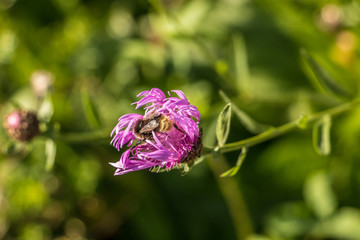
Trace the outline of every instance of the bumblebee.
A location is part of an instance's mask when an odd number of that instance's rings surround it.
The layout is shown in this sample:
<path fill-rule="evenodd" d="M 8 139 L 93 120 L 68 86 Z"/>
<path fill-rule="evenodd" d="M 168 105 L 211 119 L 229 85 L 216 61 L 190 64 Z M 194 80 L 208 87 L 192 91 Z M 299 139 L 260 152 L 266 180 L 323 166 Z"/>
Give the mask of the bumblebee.
<path fill-rule="evenodd" d="M 149 114 L 149 115 L 137 121 L 136 122 L 134 126 L 133 132 L 135 136 L 138 140 L 140 140 L 137 145 L 147 139 L 152 139 L 152 131 L 161 133 L 165 133 L 168 132 L 174 127 L 181 131 L 173 122 L 170 118 L 163 114 L 155 115 L 157 114 Z"/>

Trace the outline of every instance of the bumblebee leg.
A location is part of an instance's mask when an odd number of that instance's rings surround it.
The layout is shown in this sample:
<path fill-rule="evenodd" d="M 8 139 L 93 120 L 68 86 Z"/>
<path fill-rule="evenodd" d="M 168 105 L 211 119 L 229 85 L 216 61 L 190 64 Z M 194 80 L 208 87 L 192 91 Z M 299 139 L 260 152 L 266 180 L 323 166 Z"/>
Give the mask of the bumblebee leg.
<path fill-rule="evenodd" d="M 146 140 L 144 139 L 142 139 L 138 141 L 134 146 L 134 148 L 141 144 Z"/>

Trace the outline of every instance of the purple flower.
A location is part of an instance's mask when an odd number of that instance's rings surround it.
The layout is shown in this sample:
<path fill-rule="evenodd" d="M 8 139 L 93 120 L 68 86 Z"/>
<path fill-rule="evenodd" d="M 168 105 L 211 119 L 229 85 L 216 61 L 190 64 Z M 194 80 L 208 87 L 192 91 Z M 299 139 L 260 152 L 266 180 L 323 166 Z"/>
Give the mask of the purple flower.
<path fill-rule="evenodd" d="M 168 98 L 158 87 L 153 89 L 141 92 L 138 96 L 143 98 L 136 103 L 136 109 L 142 107 L 146 110 L 144 115 L 136 114 L 127 114 L 119 118 L 118 122 L 111 134 L 113 137 L 111 144 L 119 150 L 124 146 L 130 147 L 121 156 L 118 162 L 109 164 L 117 168 L 114 175 L 120 175 L 137 170 L 158 168 L 159 171 L 164 166 L 168 171 L 182 162 L 189 162 L 195 160 L 200 154 L 202 146 L 202 137 L 199 128 L 200 113 L 196 107 L 190 104 L 182 91 L 178 90 L 171 91 L 178 96 L 173 98 L 170 93 Z"/>

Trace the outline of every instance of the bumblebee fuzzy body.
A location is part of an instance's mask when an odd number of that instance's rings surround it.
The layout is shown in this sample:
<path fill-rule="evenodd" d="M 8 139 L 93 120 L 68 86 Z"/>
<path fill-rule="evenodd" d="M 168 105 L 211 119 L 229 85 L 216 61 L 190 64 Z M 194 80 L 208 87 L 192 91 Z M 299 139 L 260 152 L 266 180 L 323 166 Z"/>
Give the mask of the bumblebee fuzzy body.
<path fill-rule="evenodd" d="M 153 132 L 165 133 L 170 131 L 174 125 L 170 118 L 163 114 L 158 115 L 150 114 L 150 115 L 141 119 L 136 122 L 134 127 L 133 132 L 136 138 L 141 141 L 145 141 L 147 139 L 152 139 L 152 132 L 155 131 Z"/>

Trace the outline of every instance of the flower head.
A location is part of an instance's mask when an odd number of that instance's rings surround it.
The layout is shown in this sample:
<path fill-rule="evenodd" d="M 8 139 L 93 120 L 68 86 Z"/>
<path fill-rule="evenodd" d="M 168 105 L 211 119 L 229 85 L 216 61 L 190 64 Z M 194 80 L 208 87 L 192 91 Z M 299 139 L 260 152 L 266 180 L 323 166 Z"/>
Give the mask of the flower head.
<path fill-rule="evenodd" d="M 159 88 L 154 88 L 150 90 L 141 92 L 138 96 L 143 98 L 135 103 L 137 108 L 143 107 L 145 111 L 144 115 L 136 114 L 127 114 L 119 118 L 118 122 L 111 134 L 113 137 L 111 144 L 119 150 L 125 145 L 130 148 L 123 152 L 118 162 L 109 164 L 117 168 L 115 175 L 121 175 L 130 172 L 145 169 L 152 169 L 156 167 L 160 168 L 165 167 L 168 171 L 182 162 L 192 161 L 200 155 L 202 144 L 201 134 L 199 134 L 199 126 L 200 114 L 197 108 L 189 103 L 183 92 L 179 90 L 172 90 L 178 97 L 172 97 L 170 93 L 168 98 Z"/>
<path fill-rule="evenodd" d="M 20 141 L 28 141 L 38 134 L 39 130 L 39 123 L 37 118 L 36 113 L 23 110 L 16 110 L 7 115 L 6 119 L 4 123 L 4 127 L 5 127 L 9 136 L 14 139 Z"/>

